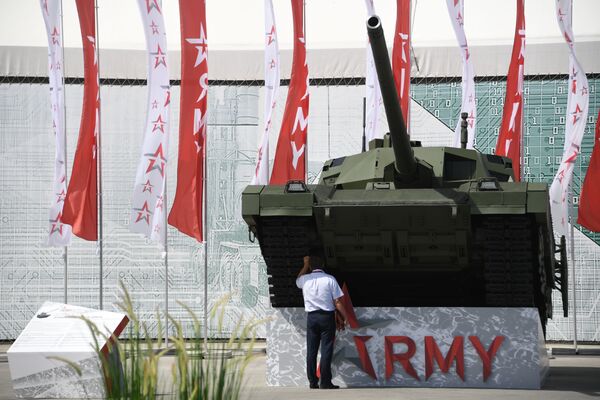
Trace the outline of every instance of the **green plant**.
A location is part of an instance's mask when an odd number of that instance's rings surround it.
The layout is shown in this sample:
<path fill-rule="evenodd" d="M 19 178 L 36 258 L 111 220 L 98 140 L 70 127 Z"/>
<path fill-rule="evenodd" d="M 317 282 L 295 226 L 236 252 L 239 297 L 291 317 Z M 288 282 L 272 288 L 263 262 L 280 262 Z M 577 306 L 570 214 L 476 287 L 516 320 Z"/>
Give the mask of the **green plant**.
<path fill-rule="evenodd" d="M 106 398 L 111 399 L 129 399 L 134 400 L 155 399 L 159 388 L 158 368 L 159 360 L 170 350 L 176 351 L 172 368 L 172 388 L 174 397 L 178 399 L 235 400 L 239 398 L 243 380 L 244 370 L 251 359 L 255 336 L 255 327 L 263 321 L 247 322 L 240 318 L 227 341 L 210 341 L 202 335 L 202 325 L 194 312 L 185 304 L 178 302 L 191 317 L 193 328 L 193 338 L 186 338 L 181 322 L 168 315 L 168 319 L 173 324 L 175 335 L 170 338 L 170 348 L 158 349 L 150 334 L 147 324 L 141 321 L 135 313 L 132 300 L 125 286 L 120 282 L 121 300 L 117 303 L 119 308 L 130 317 L 127 340 L 121 340 L 113 335 L 109 337 L 91 321 L 82 317 L 92 333 L 94 348 L 99 357 L 102 369 Z M 231 296 L 226 296 L 217 302 L 210 314 L 211 326 L 216 326 L 218 334 L 222 334 L 223 321 L 226 305 Z M 156 318 L 158 325 L 158 338 L 163 336 L 163 328 L 160 315 L 157 311 Z M 100 347 L 107 342 L 105 348 Z"/>
<path fill-rule="evenodd" d="M 228 341 L 210 342 L 203 337 L 200 322 L 194 312 L 185 304 L 179 303 L 188 313 L 192 319 L 193 329 L 193 337 L 190 341 L 185 339 L 182 324 L 172 318 L 170 319 L 175 327 L 176 335 L 171 339 L 176 349 L 176 362 L 173 366 L 172 371 L 174 391 L 179 399 L 186 399 L 235 400 L 239 398 L 245 369 L 251 359 L 255 336 L 254 329 L 261 321 L 246 323 L 240 319 L 231 333 Z M 215 322 L 219 334 L 222 334 L 223 320 L 226 304 L 231 297 L 227 296 L 217 302 L 210 314 L 210 321 Z M 244 344 L 245 338 L 250 340 Z"/>
<path fill-rule="evenodd" d="M 104 382 L 106 398 L 111 399 L 127 399 L 134 400 L 155 399 L 158 389 L 158 361 L 169 349 L 160 350 L 156 348 L 145 322 L 141 322 L 134 310 L 132 299 L 121 281 L 121 300 L 116 304 L 129 318 L 128 331 L 128 339 L 122 341 L 113 335 L 109 337 L 104 333 L 91 321 L 84 319 L 92 333 L 94 341 L 93 346 L 100 359 Z M 160 313 L 157 311 L 156 318 L 158 325 L 158 336 L 162 338 L 163 330 Z M 99 338 L 103 338 L 102 343 L 106 343 L 105 347 L 101 349 Z"/>

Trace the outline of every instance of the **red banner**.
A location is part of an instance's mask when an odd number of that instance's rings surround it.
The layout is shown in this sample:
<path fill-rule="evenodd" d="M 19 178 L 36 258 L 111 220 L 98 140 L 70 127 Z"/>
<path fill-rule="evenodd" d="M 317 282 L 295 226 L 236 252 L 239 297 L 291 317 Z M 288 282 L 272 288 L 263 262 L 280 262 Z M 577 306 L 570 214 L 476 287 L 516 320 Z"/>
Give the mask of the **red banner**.
<path fill-rule="evenodd" d="M 179 153 L 177 175 L 177 185 L 175 197 L 167 222 L 183 233 L 199 241 L 203 241 L 203 208 L 205 161 L 206 123 L 208 84 L 207 48 L 205 0 L 179 0 L 181 33 L 181 82 L 179 136 Z"/>
<path fill-rule="evenodd" d="M 309 103 L 308 82 L 308 68 L 306 62 L 306 49 L 303 28 L 303 0 L 291 0 L 294 29 L 294 45 L 291 78 L 280 132 L 270 182 L 272 184 L 284 184 L 291 180 L 306 180 L 306 168 L 305 163 L 307 136 Z"/>
<path fill-rule="evenodd" d="M 600 232 L 600 142 L 600 109 L 599 111 L 596 123 L 594 147 L 592 153 L 582 189 L 580 197 L 580 201 L 578 209 L 578 216 L 577 223 L 590 230 L 596 232 Z"/>
<path fill-rule="evenodd" d="M 403 115 L 407 129 L 408 131 L 409 121 L 410 87 L 410 75 L 411 71 L 410 54 L 410 0 L 397 0 L 397 15 L 392 56 L 392 66 L 396 88 L 398 94 Z"/>
<path fill-rule="evenodd" d="M 62 222 L 72 226 L 74 234 L 83 239 L 94 241 L 98 240 L 97 205 L 97 141 L 100 103 L 99 98 L 99 80 L 96 47 L 95 9 L 94 0 L 76 0 L 76 5 L 79 18 L 83 44 L 84 66 L 84 82 L 83 103 L 79 137 L 75 154 L 71 177 L 68 187 L 63 209 Z"/>
<path fill-rule="evenodd" d="M 525 33 L 524 0 L 517 0 L 517 16 L 512 55 L 507 78 L 507 86 L 501 126 L 496 148 L 496 154 L 508 157 L 512 159 L 515 181 L 521 181 L 521 142 L 523 123 L 523 87 L 525 43 Z"/>

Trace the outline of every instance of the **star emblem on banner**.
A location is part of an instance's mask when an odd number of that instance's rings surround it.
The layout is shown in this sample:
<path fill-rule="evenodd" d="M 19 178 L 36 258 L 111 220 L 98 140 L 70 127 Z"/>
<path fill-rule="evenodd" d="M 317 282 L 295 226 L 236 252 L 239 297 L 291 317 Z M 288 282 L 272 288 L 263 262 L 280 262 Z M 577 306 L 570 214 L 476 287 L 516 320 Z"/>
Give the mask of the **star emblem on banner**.
<path fill-rule="evenodd" d="M 159 31 L 158 26 L 153 19 L 150 25 L 149 25 L 152 30 L 152 34 L 159 34 Z"/>
<path fill-rule="evenodd" d="M 581 95 L 583 96 L 588 94 L 588 88 L 584 86 L 583 86 L 581 90 Z"/>
<path fill-rule="evenodd" d="M 562 22 L 564 21 L 564 17 L 567 15 L 562 12 L 562 9 L 559 8 L 558 13 L 559 21 Z"/>
<path fill-rule="evenodd" d="M 576 104 L 576 108 L 574 112 L 572 113 L 573 115 L 573 125 L 578 121 L 581 115 L 582 111 L 579 105 L 580 104 Z"/>
<path fill-rule="evenodd" d="M 201 23 L 200 28 L 200 36 L 197 38 L 187 38 L 186 41 L 191 44 L 194 45 L 198 52 L 194 67 L 196 67 L 202 63 L 207 57 L 207 42 L 205 33 L 203 25 Z"/>
<path fill-rule="evenodd" d="M 64 187 L 59 193 L 56 193 L 57 199 L 56 203 L 64 202 L 66 195 Z"/>
<path fill-rule="evenodd" d="M 154 232 L 158 234 L 159 232 L 160 234 L 160 227 L 158 224 L 154 226 Z"/>
<path fill-rule="evenodd" d="M 159 6 L 157 0 L 146 0 L 147 12 L 148 13 L 150 13 L 152 9 L 156 9 L 158 13 L 161 13 L 160 7 Z"/>
<path fill-rule="evenodd" d="M 53 32 L 52 30 L 51 36 L 52 44 L 56 44 L 56 45 L 60 44 L 59 42 L 60 34 L 57 28 L 58 27 L 54 27 Z"/>
<path fill-rule="evenodd" d="M 474 113 L 472 110 L 471 113 L 467 119 L 468 124 L 470 128 L 473 128 L 474 122 L 475 120 Z"/>
<path fill-rule="evenodd" d="M 269 65 L 270 65 L 270 69 L 271 69 L 275 68 L 276 64 L 276 61 L 273 59 L 272 59 Z"/>
<path fill-rule="evenodd" d="M 166 92 L 166 98 L 165 102 L 164 107 L 168 106 L 170 103 L 171 92 L 170 91 L 170 85 L 161 85 L 161 88 L 165 90 Z"/>
<path fill-rule="evenodd" d="M 454 6 L 455 8 L 458 4 L 460 0 L 454 0 Z"/>
<path fill-rule="evenodd" d="M 63 234 L 63 225 L 64 225 L 61 220 L 62 220 L 62 214 L 63 213 L 59 212 L 54 220 L 50 219 L 49 222 L 53 223 L 52 224 L 50 232 L 50 235 L 55 234 L 53 233 L 58 232 L 61 237 Z"/>
<path fill-rule="evenodd" d="M 155 100 L 151 103 L 152 109 L 157 109 L 158 104 L 157 100 Z"/>
<path fill-rule="evenodd" d="M 154 56 L 155 56 L 155 63 L 154 68 L 156 69 L 159 65 L 163 64 L 166 68 L 166 53 L 163 52 L 160 46 L 160 44 L 157 44 L 157 51 L 153 53 L 149 53 Z"/>
<path fill-rule="evenodd" d="M 151 121 L 154 125 L 152 131 L 153 134 L 156 130 L 160 130 L 164 135 L 164 129 L 165 121 L 163 121 L 162 116 L 160 113 L 159 115 L 155 121 Z"/>
<path fill-rule="evenodd" d="M 44 0 L 43 3 L 43 8 L 47 15 L 49 15 L 48 5 L 47 2 L 49 0 Z"/>
<path fill-rule="evenodd" d="M 149 173 L 154 170 L 158 169 L 162 177 L 164 177 L 164 168 L 166 164 L 166 159 L 163 155 L 162 143 L 160 143 L 157 149 L 154 153 L 148 153 L 143 155 L 149 158 L 148 159 L 149 164 L 146 173 Z"/>
<path fill-rule="evenodd" d="M 460 12 L 459 12 L 456 18 L 457 21 L 460 26 L 464 26 L 464 20 Z"/>
<path fill-rule="evenodd" d="M 158 195 L 157 201 L 155 207 L 155 209 L 163 209 L 163 197 L 161 194 L 159 197 Z"/>
<path fill-rule="evenodd" d="M 147 190 L 150 193 L 152 193 L 153 184 L 152 186 L 148 179 L 144 185 L 143 183 L 142 193 L 146 192 Z"/>
<path fill-rule="evenodd" d="M 150 217 L 152 214 L 149 209 L 148 206 L 147 201 L 144 201 L 142 208 L 134 208 L 134 210 L 138 212 L 135 223 L 140 222 L 138 221 L 144 220 L 146 221 L 147 225 L 150 225 L 150 220 L 149 222 Z"/>
<path fill-rule="evenodd" d="M 275 32 L 275 27 L 273 24 L 269 33 L 268 31 L 266 34 L 266 36 L 268 40 L 267 45 L 269 45 L 275 40 L 276 30 Z"/>

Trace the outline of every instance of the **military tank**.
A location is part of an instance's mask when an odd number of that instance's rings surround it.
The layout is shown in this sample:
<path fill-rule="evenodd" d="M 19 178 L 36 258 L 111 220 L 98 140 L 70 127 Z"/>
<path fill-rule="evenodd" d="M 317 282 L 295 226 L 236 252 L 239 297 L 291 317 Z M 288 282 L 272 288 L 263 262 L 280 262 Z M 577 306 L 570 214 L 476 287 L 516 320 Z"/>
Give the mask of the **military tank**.
<path fill-rule="evenodd" d="M 565 317 L 567 313 L 567 263 L 564 237 L 555 245 L 549 205 L 548 186 L 542 183 L 515 182 L 510 158 L 467 149 L 466 115 L 462 115 L 462 148 L 438 147 L 422 147 L 419 142 L 410 142 L 394 85 L 387 49 L 379 17 L 368 18 L 367 26 L 390 132 L 381 139 L 370 141 L 368 151 L 326 161 L 323 165 L 318 185 L 308 185 L 298 180 L 283 185 L 247 186 L 242 195 L 242 212 L 251 240 L 257 239 L 267 267 L 271 303 L 273 307 L 303 307 L 302 294 L 294 284 L 304 256 L 315 249 L 323 255 L 327 269 L 341 284 L 346 283 L 354 306 L 465 306 L 488 307 L 537 307 L 544 330 L 548 318 L 552 316 L 552 289 L 560 289 Z"/>

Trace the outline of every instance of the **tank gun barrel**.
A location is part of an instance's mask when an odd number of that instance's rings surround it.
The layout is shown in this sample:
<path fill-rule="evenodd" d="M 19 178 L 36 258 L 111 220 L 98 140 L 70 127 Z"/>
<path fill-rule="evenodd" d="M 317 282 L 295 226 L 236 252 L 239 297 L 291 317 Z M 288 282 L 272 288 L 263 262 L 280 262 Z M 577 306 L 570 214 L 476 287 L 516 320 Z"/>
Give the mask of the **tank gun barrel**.
<path fill-rule="evenodd" d="M 389 57 L 382 26 L 378 16 L 371 16 L 367 21 L 367 29 L 374 60 L 391 137 L 392 146 L 395 158 L 395 167 L 397 172 L 404 178 L 410 178 L 414 177 L 417 164 L 411 147 L 409 138 L 396 91 Z"/>

